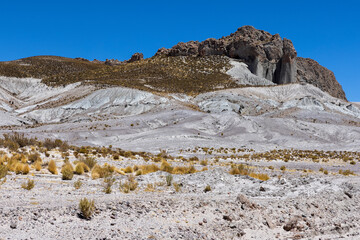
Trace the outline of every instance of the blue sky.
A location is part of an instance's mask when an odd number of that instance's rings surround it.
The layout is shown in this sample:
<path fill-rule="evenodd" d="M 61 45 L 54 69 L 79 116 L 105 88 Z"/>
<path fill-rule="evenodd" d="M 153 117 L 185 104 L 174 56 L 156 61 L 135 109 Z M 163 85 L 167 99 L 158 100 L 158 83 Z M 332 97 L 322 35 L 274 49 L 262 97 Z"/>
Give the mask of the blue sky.
<path fill-rule="evenodd" d="M 360 20 L 359 13 L 360 1 L 313 1 L 290 1 L 255 1 L 190 1 L 186 0 L 180 1 L 80 1 L 73 0 L 50 1 L 0 1 L 0 61 L 12 60 L 35 55 L 55 55 L 69 57 L 83 57 L 91 60 L 95 58 L 103 60 L 107 58 L 128 59 L 135 52 L 143 52 L 146 57 L 151 57 L 160 47 L 170 47 L 181 41 L 202 40 L 211 37 L 217 38 L 228 35 L 243 25 L 251 25 L 259 29 L 265 30 L 273 34 L 278 33 L 282 36 L 292 40 L 299 56 L 313 58 L 321 64 L 334 72 L 337 79 L 343 87 L 349 100 L 360 102 L 360 83 L 359 79 L 360 53 Z"/>

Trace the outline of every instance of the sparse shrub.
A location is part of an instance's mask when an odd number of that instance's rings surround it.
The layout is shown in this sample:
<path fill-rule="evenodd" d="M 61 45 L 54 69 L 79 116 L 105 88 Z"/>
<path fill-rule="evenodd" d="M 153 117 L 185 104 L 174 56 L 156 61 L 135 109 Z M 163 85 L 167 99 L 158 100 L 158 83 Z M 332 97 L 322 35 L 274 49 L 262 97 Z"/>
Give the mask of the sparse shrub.
<path fill-rule="evenodd" d="M 351 161 L 350 162 L 351 165 L 355 165 L 357 163 L 353 160 Z"/>
<path fill-rule="evenodd" d="M 75 189 L 79 189 L 82 185 L 82 183 L 80 179 L 78 179 L 78 180 L 74 182 L 74 187 Z"/>
<path fill-rule="evenodd" d="M 105 178 L 104 181 L 104 190 L 103 190 L 106 194 L 110 194 L 112 191 L 111 187 L 112 187 L 115 181 L 115 178 L 111 177 L 113 176 L 109 176 Z"/>
<path fill-rule="evenodd" d="M 53 160 L 51 160 L 48 165 L 48 169 L 50 173 L 57 175 L 58 173 L 57 167 L 55 161 Z"/>
<path fill-rule="evenodd" d="M 208 161 L 205 159 L 206 160 L 201 160 L 200 163 L 201 165 L 206 166 L 208 165 Z"/>
<path fill-rule="evenodd" d="M 124 157 L 129 158 L 132 156 L 132 152 L 128 151 L 127 151 L 124 153 Z"/>
<path fill-rule="evenodd" d="M 172 174 L 191 174 L 196 172 L 196 170 L 194 166 L 192 165 L 187 167 L 183 166 L 178 166 L 173 168 Z"/>
<path fill-rule="evenodd" d="M 273 170 L 274 170 L 274 167 L 273 166 L 269 166 L 268 169 Z"/>
<path fill-rule="evenodd" d="M 75 169 L 75 174 L 80 175 L 81 175 L 85 172 L 89 172 L 90 169 L 89 168 L 85 163 L 81 162 L 80 162 L 76 164 Z"/>
<path fill-rule="evenodd" d="M 181 190 L 181 186 L 177 183 L 173 183 L 174 188 L 176 192 L 179 192 Z"/>
<path fill-rule="evenodd" d="M 96 162 L 95 158 L 91 157 L 87 157 L 82 159 L 79 161 L 84 163 L 91 169 L 97 164 L 97 160 Z"/>
<path fill-rule="evenodd" d="M 30 190 L 35 186 L 34 180 L 31 180 L 29 178 L 27 182 L 22 184 L 21 186 L 23 189 Z"/>
<path fill-rule="evenodd" d="M 325 169 L 323 173 L 326 175 L 328 175 L 328 171 L 326 170 Z"/>
<path fill-rule="evenodd" d="M 73 178 L 74 172 L 73 165 L 72 167 L 71 163 L 68 163 L 64 165 L 61 170 L 62 176 L 62 180 L 71 180 Z"/>
<path fill-rule="evenodd" d="M 90 201 L 86 198 L 84 198 L 80 200 L 79 207 L 82 218 L 86 219 L 87 220 L 91 219 L 92 216 L 95 210 L 95 204 L 94 200 L 90 200 Z"/>
<path fill-rule="evenodd" d="M 0 179 L 6 177 L 7 173 L 8 173 L 8 169 L 7 166 L 1 165 L 0 166 Z"/>
<path fill-rule="evenodd" d="M 130 193 L 128 192 L 133 191 L 137 188 L 138 184 L 133 175 L 129 175 L 128 178 L 128 180 L 123 183 L 120 182 L 120 191 L 122 191 L 124 193 Z"/>
<path fill-rule="evenodd" d="M 163 160 L 160 167 L 160 170 L 163 171 L 170 173 L 173 171 L 173 167 L 165 160 Z"/>
<path fill-rule="evenodd" d="M 138 169 L 135 173 L 135 176 L 139 176 L 142 175 L 142 169 Z"/>
<path fill-rule="evenodd" d="M 271 178 L 266 174 L 260 173 L 256 173 L 252 172 L 249 174 L 250 177 L 255 178 L 260 180 L 265 181 L 269 180 Z"/>
<path fill-rule="evenodd" d="M 209 185 L 207 185 L 204 190 L 205 193 L 211 191 L 211 186 Z"/>
<path fill-rule="evenodd" d="M 323 172 L 325 170 L 321 167 L 319 170 L 319 172 Z"/>
<path fill-rule="evenodd" d="M 119 154 L 114 154 L 113 157 L 114 160 L 119 160 L 120 158 Z"/>
<path fill-rule="evenodd" d="M 23 164 L 21 163 L 17 163 L 15 169 L 15 173 L 17 174 L 21 174 L 23 169 Z"/>
<path fill-rule="evenodd" d="M 344 170 L 339 170 L 339 174 L 341 174 L 345 176 L 354 175 L 354 172 L 349 170 L 346 170 L 342 171 Z"/>
<path fill-rule="evenodd" d="M 102 178 L 110 176 L 114 173 L 115 169 L 115 167 L 108 165 L 104 164 L 104 166 L 102 167 L 98 165 L 95 165 L 92 170 L 91 175 L 92 179 Z"/>
<path fill-rule="evenodd" d="M 39 153 L 33 153 L 29 155 L 28 160 L 32 163 L 37 162 L 35 161 L 40 161 L 40 162 L 42 161 Z"/>
<path fill-rule="evenodd" d="M 286 167 L 285 166 L 281 166 L 280 169 L 281 171 L 285 171 L 286 169 Z"/>
<path fill-rule="evenodd" d="M 131 166 L 127 166 L 124 170 L 125 173 L 133 173 L 133 168 Z"/>
<path fill-rule="evenodd" d="M 170 174 L 166 176 L 166 180 L 167 186 L 171 186 L 173 178 L 174 177 Z"/>
<path fill-rule="evenodd" d="M 148 183 L 145 189 L 146 192 L 154 192 L 156 188 L 155 184 Z"/>

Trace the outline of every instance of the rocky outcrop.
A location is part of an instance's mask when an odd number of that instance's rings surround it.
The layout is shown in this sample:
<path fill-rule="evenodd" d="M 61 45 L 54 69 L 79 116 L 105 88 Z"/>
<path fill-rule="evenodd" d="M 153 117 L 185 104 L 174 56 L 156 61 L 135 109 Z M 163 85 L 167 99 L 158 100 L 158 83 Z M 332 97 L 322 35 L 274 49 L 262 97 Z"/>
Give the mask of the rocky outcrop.
<path fill-rule="evenodd" d="M 311 59 L 298 57 L 296 60 L 297 62 L 297 82 L 306 82 L 311 84 L 317 87 L 335 97 L 346 100 L 345 92 L 343 90 L 341 86 L 337 81 L 335 77 L 333 72 L 322 66 L 317 62 Z"/>
<path fill-rule="evenodd" d="M 304 81 L 314 85 L 334 96 L 342 99 L 346 99 L 344 92 L 339 84 L 336 80 L 333 73 L 312 60 L 308 59 L 298 58 L 297 53 L 291 41 L 286 38 L 282 39 L 279 34 L 273 35 L 265 31 L 258 30 L 251 26 L 243 26 L 229 36 L 218 39 L 210 38 L 202 42 L 196 41 L 192 41 L 185 43 L 181 42 L 169 49 L 163 48 L 159 49 L 156 55 L 177 56 L 199 56 L 222 55 L 241 60 L 247 64 L 250 71 L 254 74 L 260 77 L 265 78 L 277 84 L 284 84 Z"/>
<path fill-rule="evenodd" d="M 134 54 L 133 54 L 131 58 L 127 61 L 128 63 L 142 60 L 144 59 L 144 57 L 142 53 L 136 53 Z"/>
<path fill-rule="evenodd" d="M 229 36 L 218 39 L 210 38 L 202 42 L 192 41 L 185 43 L 180 43 L 169 49 L 159 49 L 156 55 L 179 56 L 198 56 L 221 55 L 225 55 L 234 58 L 243 60 L 249 67 L 250 71 L 258 76 L 262 77 L 279 84 L 296 82 L 296 52 L 290 40 L 281 38 L 278 34 L 273 35 L 262 30 L 258 30 L 251 26 L 245 26 L 240 28 L 234 33 Z"/>

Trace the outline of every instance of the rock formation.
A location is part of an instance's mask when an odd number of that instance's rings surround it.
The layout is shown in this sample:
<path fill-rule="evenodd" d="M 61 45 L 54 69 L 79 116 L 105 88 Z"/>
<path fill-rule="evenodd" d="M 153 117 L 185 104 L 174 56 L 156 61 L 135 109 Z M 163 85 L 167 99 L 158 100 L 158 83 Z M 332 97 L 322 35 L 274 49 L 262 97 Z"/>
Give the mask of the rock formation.
<path fill-rule="evenodd" d="M 133 54 L 131 58 L 127 61 L 128 63 L 142 60 L 144 58 L 142 53 L 137 53 Z"/>
<path fill-rule="evenodd" d="M 333 96 L 346 99 L 344 92 L 339 84 L 336 80 L 333 73 L 312 60 L 307 60 L 297 57 L 297 53 L 291 41 L 285 38 L 283 40 L 278 33 L 274 35 L 262 30 L 258 30 L 251 26 L 243 26 L 229 36 L 223 37 L 219 39 L 210 38 L 202 42 L 196 41 L 192 41 L 185 43 L 181 42 L 169 49 L 162 48 L 157 51 L 156 55 L 177 56 L 199 56 L 222 55 L 241 60 L 247 64 L 250 71 L 257 76 L 265 78 L 275 83 L 280 84 L 293 83 L 303 81 L 310 83 L 329 93 Z"/>

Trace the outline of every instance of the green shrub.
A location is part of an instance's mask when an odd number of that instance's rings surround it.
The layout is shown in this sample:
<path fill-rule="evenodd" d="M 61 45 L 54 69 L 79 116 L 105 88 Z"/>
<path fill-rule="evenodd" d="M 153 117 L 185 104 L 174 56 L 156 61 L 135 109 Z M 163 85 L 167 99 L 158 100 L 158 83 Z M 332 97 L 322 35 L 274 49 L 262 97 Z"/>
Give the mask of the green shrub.
<path fill-rule="evenodd" d="M 167 186 L 171 186 L 172 184 L 173 176 L 170 174 L 166 176 L 166 180 Z"/>

